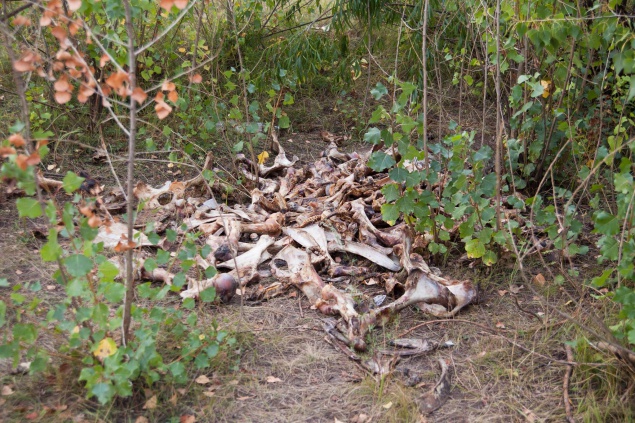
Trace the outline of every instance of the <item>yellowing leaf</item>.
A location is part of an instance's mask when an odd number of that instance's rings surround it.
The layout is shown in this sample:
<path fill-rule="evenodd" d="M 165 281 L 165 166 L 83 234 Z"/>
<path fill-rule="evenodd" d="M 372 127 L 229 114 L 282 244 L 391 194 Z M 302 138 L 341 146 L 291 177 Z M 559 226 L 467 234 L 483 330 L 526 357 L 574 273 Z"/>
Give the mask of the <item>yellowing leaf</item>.
<path fill-rule="evenodd" d="M 276 377 L 272 376 L 268 376 L 266 379 L 267 383 L 275 383 L 282 382 L 282 380 Z"/>
<path fill-rule="evenodd" d="M 185 53 L 186 49 L 181 47 L 181 48 L 178 49 L 179 52 L 184 53 Z"/>
<path fill-rule="evenodd" d="M 540 82 L 544 90 L 542 94 L 543 99 L 544 98 L 548 98 L 551 93 L 552 85 L 550 80 L 541 80 Z"/>
<path fill-rule="evenodd" d="M 154 395 L 144 404 L 143 409 L 149 409 L 147 410 L 155 409 L 157 405 L 157 397 L 158 396 Z"/>
<path fill-rule="evenodd" d="M 266 160 L 269 156 L 269 153 L 266 151 L 264 151 L 258 155 L 258 163 L 260 164 L 264 164 Z"/>
<path fill-rule="evenodd" d="M 201 375 L 195 379 L 196 383 L 201 384 L 206 384 L 210 382 L 210 379 L 205 375 Z"/>
<path fill-rule="evenodd" d="M 97 350 L 92 354 L 96 357 L 102 360 L 116 353 L 117 349 L 117 346 L 115 342 L 112 338 L 104 338 L 99 342 Z"/>

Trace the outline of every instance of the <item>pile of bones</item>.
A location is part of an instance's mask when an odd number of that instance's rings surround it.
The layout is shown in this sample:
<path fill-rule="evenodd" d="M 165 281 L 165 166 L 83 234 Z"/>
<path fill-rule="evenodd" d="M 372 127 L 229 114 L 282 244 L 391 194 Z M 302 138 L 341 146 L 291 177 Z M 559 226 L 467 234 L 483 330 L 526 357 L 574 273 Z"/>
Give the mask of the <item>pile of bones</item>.
<path fill-rule="evenodd" d="M 237 290 L 245 295 L 247 288 L 251 290 L 251 298 L 271 298 L 294 286 L 306 296 L 314 308 L 326 315 L 341 316 L 336 327 L 339 338 L 358 351 L 366 350 L 365 335 L 372 326 L 384 324 L 392 316 L 412 304 L 427 313 L 440 317 L 450 317 L 475 300 L 477 291 L 470 281 L 444 278 L 437 269 L 431 269 L 415 250 L 426 245 L 426 235 L 414 233 L 403 221 L 390 227 L 381 220 L 380 207 L 385 200 L 381 192 L 382 186 L 392 182 L 387 174 L 374 172 L 366 165 L 369 153 L 341 153 L 332 141 L 319 160 L 304 167 L 297 166 L 298 158 L 288 159 L 283 148 L 273 139 L 278 153 L 272 165 L 258 164 L 239 154 L 236 166 L 255 187 L 251 192 L 251 204 L 219 205 L 210 194 L 206 197 L 185 198 L 187 189 L 199 185 L 212 189 L 201 175 L 188 181 L 168 182 L 161 188 L 153 188 L 142 182 L 136 185 L 134 192 L 137 199 L 145 203 L 144 209 L 159 231 L 178 214 L 188 229 L 201 232 L 211 252 L 204 259 L 197 255 L 198 265 L 205 269 L 214 265 L 219 272 L 209 280 L 187 277 L 187 288 L 179 294 L 184 298 L 195 298 L 206 288 L 214 286 L 222 299 L 228 302 Z M 357 303 L 347 286 L 353 281 L 368 282 L 372 277 L 372 284 L 384 285 L 385 293 Z M 126 232 L 125 224 L 112 222 L 101 227 L 96 241 L 111 247 L 121 243 L 121 234 Z M 157 280 L 170 284 L 174 275 L 162 268 L 146 271 L 140 258 L 136 265 L 138 276 L 146 280 Z M 151 245 L 142 233 L 136 245 Z M 113 258 L 114 263 L 123 268 L 122 258 Z M 394 301 L 385 303 L 388 297 L 395 297 L 401 293 Z M 212 166 L 209 155 L 205 167 Z"/>

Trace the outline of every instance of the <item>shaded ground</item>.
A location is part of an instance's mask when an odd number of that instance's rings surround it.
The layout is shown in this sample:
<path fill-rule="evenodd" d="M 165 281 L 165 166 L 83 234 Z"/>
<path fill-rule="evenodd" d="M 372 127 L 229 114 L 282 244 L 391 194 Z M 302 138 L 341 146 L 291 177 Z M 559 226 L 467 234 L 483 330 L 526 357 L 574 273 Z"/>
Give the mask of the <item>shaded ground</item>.
<path fill-rule="evenodd" d="M 81 389 L 73 383 L 78 370 L 54 364 L 52 372 L 42 379 L 9 374 L 9 362 L 0 363 L 1 385 L 11 387 L 13 394 L 0 397 L 0 421 L 133 421 L 141 415 L 152 421 L 168 421 L 187 414 L 196 416 L 197 421 L 222 422 L 455 422 L 564 421 L 563 380 L 566 368 L 564 342 L 579 339 L 581 332 L 548 308 L 526 287 L 520 287 L 509 264 L 502 263 L 493 269 L 470 269 L 467 264 L 449 260 L 442 273 L 461 279 L 470 278 L 481 287 L 480 303 L 463 310 L 454 321 L 437 321 L 411 307 L 384 328 L 376 328 L 370 335 L 370 353 L 361 358 L 368 359 L 378 350 L 389 348 L 388 341 L 402 336 L 454 343 L 451 347 L 401 360 L 391 375 L 382 380 L 368 374 L 342 352 L 327 343 L 321 325 L 322 318 L 298 292 L 257 305 L 240 305 L 238 298 L 228 305 L 205 306 L 200 309 L 200 324 L 220 323 L 221 328 L 234 332 L 239 342 L 215 368 L 205 373 L 191 373 L 192 384 L 184 387 L 167 384 L 154 387 L 154 391 L 137 392 L 132 400 L 121 400 L 104 409 L 84 398 Z M 576 362 L 601 361 L 600 366 L 576 366 L 569 390 L 574 416 L 587 421 L 628 421 L 633 415 L 632 396 L 611 361 L 582 345 L 576 349 Z M 53 304 L 61 298 L 63 288 L 50 281 L 54 267 L 42 265 L 37 251 L 42 241 L 31 236 L 30 223 L 18 221 L 12 198 L 0 203 L 0 275 L 12 284 L 40 281 L 43 289 L 31 295 Z M 441 357 L 449 363 L 453 386 L 447 402 L 433 414 L 423 415 L 419 406 L 421 396 L 435 386 L 440 373 L 438 361 Z M 572 303 L 562 287 L 549 280 L 544 286 L 535 286 L 551 302 L 584 321 L 586 306 L 602 311 L 606 304 L 588 297 Z M 325 145 L 318 133 L 281 135 L 282 146 L 307 162 L 316 160 Z M 59 163 L 61 172 L 87 170 L 108 186 L 114 185 L 106 166 L 93 164 L 89 155 L 80 153 Z M 170 178 L 164 163 L 140 162 L 137 171 L 140 179 L 156 184 Z M 143 409 L 144 402 L 156 393 L 160 405 L 154 410 Z M 43 335 L 41 342 L 55 351 L 55 334 Z M 206 373 L 210 381 L 201 385 L 193 380 Z M 11 291 L 2 287 L 0 296 L 6 303 Z M 180 300 L 174 296 L 165 301 L 178 304 Z M 347 147 L 348 151 L 362 147 L 354 144 Z M 533 273 L 546 272 L 536 266 Z M 190 176 L 192 171 L 184 168 L 183 173 Z M 413 377 L 420 378 L 410 387 Z"/>

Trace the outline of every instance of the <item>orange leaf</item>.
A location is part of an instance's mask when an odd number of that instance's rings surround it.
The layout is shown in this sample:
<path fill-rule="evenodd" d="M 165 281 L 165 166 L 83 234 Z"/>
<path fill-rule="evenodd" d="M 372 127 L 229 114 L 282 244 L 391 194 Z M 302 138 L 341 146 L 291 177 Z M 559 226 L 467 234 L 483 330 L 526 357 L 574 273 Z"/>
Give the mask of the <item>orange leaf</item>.
<path fill-rule="evenodd" d="M 154 100 L 157 102 L 163 102 L 164 98 L 164 94 L 162 92 L 158 92 L 155 97 Z"/>
<path fill-rule="evenodd" d="M 193 415 L 181 415 L 179 419 L 179 423 L 195 423 L 196 421 L 196 417 Z"/>
<path fill-rule="evenodd" d="M 103 68 L 106 63 L 110 61 L 110 59 L 108 55 L 107 54 L 103 54 L 100 59 L 99 66 Z"/>
<path fill-rule="evenodd" d="M 134 99 L 138 104 L 142 104 L 147 98 L 148 96 L 140 87 L 136 87 L 133 91 L 132 95 L 132 99 Z"/>
<path fill-rule="evenodd" d="M 190 81 L 193 83 L 198 84 L 202 82 L 202 77 L 200 74 L 196 74 L 192 76 L 190 76 Z"/>
<path fill-rule="evenodd" d="M 64 104 L 71 100 L 71 93 L 67 91 L 57 91 L 54 96 L 56 101 L 60 104 Z"/>
<path fill-rule="evenodd" d="M 170 11 L 170 10 L 174 4 L 174 0 L 160 0 L 160 7 L 166 10 L 166 11 Z"/>
<path fill-rule="evenodd" d="M 78 10 L 81 6 L 82 2 L 81 0 L 67 0 L 67 3 L 70 10 L 74 12 L 74 11 Z"/>
<path fill-rule="evenodd" d="M 2 146 L 4 147 L 0 147 L 0 157 L 5 158 L 9 156 L 9 155 L 16 154 L 16 150 L 14 148 L 6 146 Z"/>
<path fill-rule="evenodd" d="M 37 151 L 32 152 L 26 161 L 26 164 L 32 166 L 37 165 L 39 162 L 40 164 L 40 159 L 39 152 Z"/>
<path fill-rule="evenodd" d="M 72 55 L 67 51 L 61 50 L 57 52 L 55 56 L 56 59 L 62 61 L 68 60 L 72 58 Z"/>
<path fill-rule="evenodd" d="M 117 89 L 121 88 L 124 82 L 129 80 L 128 79 L 128 74 L 122 71 L 117 71 L 119 72 L 113 73 L 105 80 L 106 84 L 115 89 Z"/>
<path fill-rule="evenodd" d="M 86 206 L 83 206 L 79 208 L 80 213 L 85 216 L 88 217 L 90 217 L 94 215 L 93 211 L 90 207 Z"/>
<path fill-rule="evenodd" d="M 21 154 L 16 157 L 16 163 L 22 170 L 26 170 L 27 168 L 27 164 L 28 156 Z"/>
<path fill-rule="evenodd" d="M 187 6 L 188 0 L 175 0 L 174 3 L 177 8 L 181 10 L 185 8 Z"/>
<path fill-rule="evenodd" d="M 18 72 L 26 72 L 34 70 L 35 68 L 32 63 L 27 62 L 22 59 L 19 60 L 13 63 L 13 68 Z"/>
<path fill-rule="evenodd" d="M 117 245 L 114 247 L 114 251 L 117 252 L 123 252 L 127 251 L 136 247 L 136 243 L 132 241 L 127 241 L 129 242 L 124 243 L 120 240 Z"/>
<path fill-rule="evenodd" d="M 173 82 L 165 81 L 162 86 L 162 90 L 165 91 L 171 91 L 175 90 L 175 85 Z"/>
<path fill-rule="evenodd" d="M 78 31 L 81 26 L 77 23 L 75 22 L 71 22 L 73 23 L 69 24 L 69 33 L 74 36 Z M 79 1 L 81 5 L 81 0 L 79 0 Z M 70 0 L 69 3 L 70 5 Z"/>
<path fill-rule="evenodd" d="M 162 101 L 157 103 L 155 106 L 155 110 L 157 114 L 157 115 L 161 120 L 165 118 L 171 113 L 172 109 L 169 105 Z"/>
<path fill-rule="evenodd" d="M 14 26 L 30 26 L 31 24 L 31 20 L 28 18 L 22 15 L 19 15 L 15 17 L 12 22 Z"/>
<path fill-rule="evenodd" d="M 40 26 L 44 27 L 49 26 L 52 22 L 52 20 L 50 16 L 47 16 L 45 15 L 40 18 Z"/>
<path fill-rule="evenodd" d="M 175 91 L 170 91 L 168 95 L 168 99 L 174 103 L 178 100 L 178 93 Z"/>
<path fill-rule="evenodd" d="M 62 27 L 58 26 L 51 28 L 51 32 L 54 37 L 58 39 L 58 41 L 60 44 L 64 42 L 67 38 L 66 30 Z"/>
<path fill-rule="evenodd" d="M 53 88 L 57 91 L 70 91 L 71 89 L 71 85 L 68 81 L 68 79 L 66 75 L 62 75 L 55 83 Z"/>
<path fill-rule="evenodd" d="M 100 226 L 101 224 L 102 223 L 100 218 L 96 215 L 92 215 L 88 220 L 88 225 L 92 228 L 96 228 Z"/>
<path fill-rule="evenodd" d="M 8 139 L 10 143 L 16 147 L 21 147 L 25 145 L 25 141 L 21 134 L 15 134 L 11 135 Z"/>

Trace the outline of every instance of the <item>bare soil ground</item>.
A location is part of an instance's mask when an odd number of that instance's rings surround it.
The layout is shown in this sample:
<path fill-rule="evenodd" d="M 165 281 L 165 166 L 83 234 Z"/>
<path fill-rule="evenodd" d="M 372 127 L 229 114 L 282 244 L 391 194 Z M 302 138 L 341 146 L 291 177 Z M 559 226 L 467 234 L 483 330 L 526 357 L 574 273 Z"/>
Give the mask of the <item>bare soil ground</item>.
<path fill-rule="evenodd" d="M 192 372 L 189 386 L 158 385 L 103 408 L 85 397 L 75 382 L 79 370 L 53 362 L 51 373 L 37 378 L 10 373 L 9 362 L 0 363 L 0 385 L 10 387 L 12 394 L 0 396 L 0 421 L 103 421 L 132 422 L 142 415 L 150 421 L 179 421 L 180 416 L 194 415 L 199 422 L 457 422 L 564 421 L 563 378 L 567 368 L 564 343 L 581 338 L 582 331 L 545 305 L 544 299 L 586 323 L 585 307 L 603 313 L 607 305 L 587 296 L 574 303 L 563 287 L 555 285 L 549 277 L 544 285 L 533 287 L 543 295 L 537 296 L 526 286 L 521 286 L 511 264 L 502 262 L 491 269 L 474 269 L 450 256 L 446 263 L 437 263 L 444 274 L 461 279 L 470 278 L 481 287 L 479 303 L 466 308 L 452 321 L 436 320 L 411 307 L 383 328 L 372 330 L 369 353 L 361 357 L 366 361 L 382 349 L 390 349 L 389 340 L 402 337 L 451 342 L 452 346 L 399 361 L 390 375 L 382 379 L 367 373 L 344 353 L 327 342 L 321 326 L 322 315 L 312 309 L 299 292 L 290 291 L 287 296 L 260 303 L 242 305 L 236 297 L 230 305 L 200 306 L 200 324 L 216 323 L 235 334 L 238 340 L 234 349 L 225 353 L 207 374 L 211 382 L 203 384 L 193 382 L 201 373 Z M 582 364 L 575 366 L 568 391 L 575 421 L 632 421 L 635 412 L 624 376 L 613 361 L 581 344 L 575 350 L 575 361 Z M 60 300 L 62 288 L 52 281 L 53 267 L 41 263 L 38 248 L 42 242 L 31 234 L 32 223 L 19 221 L 12 198 L 0 202 L 0 277 L 8 278 L 10 285 L 40 280 L 43 289 L 30 295 L 52 304 Z M 434 388 L 440 375 L 439 358 L 449 362 L 452 388 L 447 402 L 439 409 L 427 415 L 420 407 L 422 395 Z M 306 161 L 316 160 L 324 146 L 317 133 L 281 135 L 283 146 Z M 113 184 L 104 165 L 94 166 L 87 155 L 65 157 L 62 171 L 87 169 L 108 184 Z M 154 184 L 166 180 L 164 164 L 141 164 L 137 170 L 140 177 Z M 56 341 L 54 333 L 42 335 L 41 342 L 54 352 Z M 156 393 L 159 405 L 153 410 L 143 409 L 146 400 Z M 0 287 L 0 297 L 7 302 L 11 290 Z M 598 271 L 589 264 L 579 264 L 586 272 Z M 533 273 L 547 272 L 536 264 Z M 179 303 L 179 299 L 173 296 L 165 301 Z M 170 348 L 169 339 L 159 340 Z M 355 143 L 349 149 L 363 148 Z"/>

